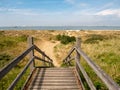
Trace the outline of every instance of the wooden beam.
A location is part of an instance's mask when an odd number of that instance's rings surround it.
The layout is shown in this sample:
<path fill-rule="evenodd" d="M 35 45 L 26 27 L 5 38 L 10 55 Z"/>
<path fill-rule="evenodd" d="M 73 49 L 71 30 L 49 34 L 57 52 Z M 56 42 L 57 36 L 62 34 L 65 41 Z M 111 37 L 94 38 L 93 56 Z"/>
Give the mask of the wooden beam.
<path fill-rule="evenodd" d="M 120 90 L 120 89 L 119 85 L 112 80 L 103 70 L 90 59 L 82 50 L 75 47 L 77 51 L 85 60 L 88 64 L 94 71 L 97 75 L 98 77 L 99 75 L 99 77 L 105 84 L 109 89 L 110 90 Z"/>
<path fill-rule="evenodd" d="M 37 59 L 44 62 L 48 63 L 52 63 L 50 62 L 45 60 L 39 57 L 35 56 L 35 59 Z"/>
<path fill-rule="evenodd" d="M 52 62 L 54 61 L 50 58 L 41 50 L 35 45 L 35 50 L 36 50 L 40 53 L 46 57 Z"/>
<path fill-rule="evenodd" d="M 71 62 L 71 61 L 75 59 L 75 57 L 73 57 L 71 58 L 66 60 L 65 63 Z"/>
<path fill-rule="evenodd" d="M 91 80 L 82 66 L 79 62 L 80 61 L 76 60 L 77 65 L 82 73 L 85 79 L 91 90 L 96 90 L 95 86 L 94 85 Z"/>
<path fill-rule="evenodd" d="M 19 73 L 15 79 L 9 87 L 8 90 L 13 90 L 15 86 L 20 79 L 26 71 L 30 64 L 33 62 L 34 58 L 33 58 L 30 60 L 29 61 L 22 71 L 23 72 Z"/>
<path fill-rule="evenodd" d="M 29 36 L 28 39 L 28 47 L 30 47 L 34 45 L 33 39 L 34 38 Z M 35 66 L 35 61 L 33 60 L 30 66 L 30 72 L 32 72 Z M 30 51 L 29 56 L 29 60 L 34 57 L 34 49 Z"/>
<path fill-rule="evenodd" d="M 32 46 L 26 50 L 20 55 L 14 59 L 7 65 L 2 69 L 0 71 L 0 79 L 2 79 L 9 71 L 21 61 L 30 51 L 34 49 L 34 45 Z"/>
<path fill-rule="evenodd" d="M 67 59 L 72 53 L 75 49 L 73 46 L 72 48 L 67 55 L 63 61 L 64 64 L 67 60 Z"/>
<path fill-rule="evenodd" d="M 76 49 L 75 63 L 76 70 L 80 69 L 79 68 L 77 62 L 81 63 L 80 62 L 80 55 L 77 51 Z M 80 49 L 81 45 L 81 39 L 82 38 L 78 37 L 76 39 L 76 48 Z"/>

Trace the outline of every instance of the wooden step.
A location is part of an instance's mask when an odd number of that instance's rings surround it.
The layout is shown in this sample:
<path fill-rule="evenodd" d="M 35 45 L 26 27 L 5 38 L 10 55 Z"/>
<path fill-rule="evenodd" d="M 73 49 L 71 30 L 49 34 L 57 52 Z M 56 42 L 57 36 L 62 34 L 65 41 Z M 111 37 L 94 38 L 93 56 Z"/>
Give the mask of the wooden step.
<path fill-rule="evenodd" d="M 68 88 L 63 89 L 65 88 L 59 88 L 55 89 L 51 88 L 53 89 L 44 89 L 46 88 L 42 89 L 38 89 L 32 88 L 28 90 L 71 90 L 71 89 L 66 89 Z M 81 90 L 78 88 L 74 89 L 72 89 L 73 90 Z"/>
<path fill-rule="evenodd" d="M 64 79 L 71 80 L 75 80 L 77 78 L 73 77 L 62 77 L 58 76 L 60 77 L 35 77 L 34 79 L 38 80 L 36 79 L 38 79 L 51 80 L 62 80 L 60 79 L 66 80 Z"/>
<path fill-rule="evenodd" d="M 40 89 L 38 90 L 43 89 L 50 89 L 48 90 L 56 89 L 56 90 L 60 88 L 61 89 L 70 89 L 70 90 L 74 89 L 78 89 L 78 86 L 77 85 L 73 86 L 75 85 L 70 86 L 72 85 L 68 86 L 70 85 L 64 86 L 42 86 L 34 85 L 36 86 L 31 86 L 30 89 Z"/>
<path fill-rule="evenodd" d="M 28 90 L 80 90 L 80 88 L 78 84 L 77 77 L 76 79 L 75 75 L 73 71 L 73 68 L 41 68 L 43 69 L 38 68 L 37 69 L 31 82 L 28 88 Z"/>
<path fill-rule="evenodd" d="M 43 80 L 39 81 L 41 80 L 36 80 L 32 82 L 35 83 L 76 83 L 76 80 L 58 80 L 60 81 L 57 80 L 53 80 L 55 81 L 51 80 L 47 80 L 41 81 Z"/>
<path fill-rule="evenodd" d="M 63 83 L 65 82 L 61 83 L 58 82 L 54 83 L 33 83 L 32 86 L 76 86 L 76 83 Z"/>

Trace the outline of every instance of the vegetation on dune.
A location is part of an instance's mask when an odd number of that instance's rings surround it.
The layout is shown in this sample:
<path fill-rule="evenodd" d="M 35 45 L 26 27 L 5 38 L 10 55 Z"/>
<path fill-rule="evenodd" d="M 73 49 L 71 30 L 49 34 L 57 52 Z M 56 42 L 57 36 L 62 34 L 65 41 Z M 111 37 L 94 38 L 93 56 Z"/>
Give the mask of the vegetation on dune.
<path fill-rule="evenodd" d="M 107 39 L 107 37 L 103 35 L 92 34 L 85 36 L 88 38 L 83 42 L 88 44 L 91 43 L 89 44 L 99 43 L 99 41 L 102 41 Z"/>
<path fill-rule="evenodd" d="M 52 41 L 53 39 L 61 42 L 61 43 L 56 45 L 54 48 L 54 53 L 57 59 L 59 64 L 63 64 L 60 66 L 65 66 L 62 62 L 62 61 L 68 53 L 71 48 L 74 44 L 75 38 L 74 36 L 78 36 L 81 35 L 82 43 L 81 47 L 84 52 L 97 64 L 109 75 L 113 78 L 113 80 L 119 84 L 120 86 L 120 32 L 118 31 L 86 31 L 72 32 L 68 32 L 72 34 L 71 35 L 67 35 L 65 32 L 55 31 L 12 31 L 0 31 L 0 68 L 7 64 L 14 58 L 17 56 L 26 49 L 27 44 L 26 46 L 27 36 L 30 35 L 31 35 L 35 37 L 35 42 L 37 42 L 39 40 L 50 40 Z M 2 90 L 6 90 L 12 81 L 23 68 L 26 63 L 27 63 L 28 59 L 27 57 L 17 65 L 12 71 L 8 73 L 8 75 L 3 78 L 0 82 L 0 89 Z M 97 76 L 91 69 L 88 65 L 83 58 L 81 58 L 81 62 L 86 71 L 92 80 L 97 89 L 98 90 L 106 90 L 106 88 L 104 84 L 102 82 Z M 24 76 L 21 80 L 17 85 L 15 89 L 18 90 L 20 89 L 28 75 L 29 74 L 29 70 L 28 69 L 26 73 Z M 74 65 L 74 62 L 72 62 L 72 65 Z M 84 81 L 85 85 L 87 84 Z"/>
<path fill-rule="evenodd" d="M 112 32 L 104 33 L 104 31 L 101 33 L 99 34 L 91 33 L 89 30 L 90 34 L 89 33 L 85 35 L 82 38 L 81 36 L 82 40 L 82 47 L 81 47 L 84 52 L 97 64 L 109 75 L 111 76 L 109 77 L 112 77 L 114 81 L 118 83 L 120 85 L 120 56 L 120 32 Z M 83 66 L 92 80 L 94 84 L 95 85 L 97 90 L 107 90 L 107 89 L 103 83 L 92 70 L 88 65 L 83 58 L 81 58 L 81 62 Z M 56 49 L 57 51 L 55 52 L 59 53 L 68 52 L 70 49 L 70 45 L 64 46 L 61 48 L 65 47 L 69 47 L 69 50 L 66 48 L 64 51 L 60 49 L 60 45 L 56 47 L 58 49 Z M 64 59 L 62 53 L 61 57 L 59 54 L 59 58 Z M 64 64 L 60 65 L 65 67 L 65 65 Z M 64 58 L 66 55 L 67 54 L 64 54 Z M 73 62 L 72 64 L 74 64 Z M 58 55 L 57 56 L 58 58 Z"/>
<path fill-rule="evenodd" d="M 4 31 L 0 31 L 0 52 L 1 50 L 0 55 L 0 68 L 1 68 L 3 67 L 16 57 L 18 55 L 19 55 L 22 50 L 25 49 L 25 46 L 21 46 L 22 44 L 25 45 L 26 41 L 27 41 L 27 37 L 26 35 L 22 35 L 16 36 L 13 34 L 13 36 L 7 35 L 6 36 Z M 28 62 L 28 60 L 26 57 L 24 60 L 19 63 L 19 64 L 15 66 L 16 67 L 12 69 L 4 78 L 0 80 L 0 90 L 6 90 L 9 85 L 10 85 L 17 75 L 23 68 L 26 63 L 27 60 Z M 27 70 L 26 77 L 25 75 L 15 88 L 16 90 L 20 90 L 21 86 L 22 84 L 23 86 L 24 80 L 25 82 L 27 75 L 28 77 L 28 72 Z"/>
<path fill-rule="evenodd" d="M 26 41 L 27 41 L 27 36 L 23 35 L 19 36 L 5 36 L 3 33 L 0 37 L 0 51 L 3 51 L 1 52 L 0 53 L 0 69 L 2 67 L 13 59 L 17 53 L 20 53 L 18 52 L 22 47 L 17 47 L 20 45 L 18 44 L 21 44 Z M 14 51 L 14 53 L 12 55 L 10 51 L 15 50 L 16 48 L 17 51 Z M 23 47 L 24 48 L 24 45 Z"/>
<path fill-rule="evenodd" d="M 58 34 L 60 35 L 56 35 L 56 39 L 61 42 L 61 43 L 66 45 L 67 44 L 71 42 L 74 42 L 75 41 L 75 37 L 74 36 L 62 35 Z"/>

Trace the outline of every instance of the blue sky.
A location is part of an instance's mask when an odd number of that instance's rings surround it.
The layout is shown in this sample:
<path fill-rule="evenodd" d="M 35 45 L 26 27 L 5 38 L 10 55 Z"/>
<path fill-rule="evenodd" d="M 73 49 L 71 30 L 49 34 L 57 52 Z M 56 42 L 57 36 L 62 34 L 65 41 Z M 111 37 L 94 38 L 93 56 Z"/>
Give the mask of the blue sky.
<path fill-rule="evenodd" d="M 85 26 L 83 25 L 90 26 L 104 26 L 106 25 L 120 26 L 120 0 L 0 0 L 0 26 L 67 26 Z"/>

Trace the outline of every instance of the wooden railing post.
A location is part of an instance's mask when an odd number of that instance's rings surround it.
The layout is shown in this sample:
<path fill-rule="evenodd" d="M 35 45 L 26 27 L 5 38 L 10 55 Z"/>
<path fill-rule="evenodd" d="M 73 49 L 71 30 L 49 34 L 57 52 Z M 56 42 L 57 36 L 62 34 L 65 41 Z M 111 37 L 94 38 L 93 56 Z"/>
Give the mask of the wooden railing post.
<path fill-rule="evenodd" d="M 42 59 L 45 60 L 45 56 L 43 55 L 42 54 Z M 45 66 L 45 62 L 43 62 L 44 67 Z M 43 53 L 44 53 L 44 52 L 43 51 Z"/>
<path fill-rule="evenodd" d="M 33 37 L 30 37 L 29 35 L 28 40 L 28 46 L 30 47 L 34 44 L 33 41 Z M 35 66 L 35 64 L 34 59 L 30 66 L 30 72 L 32 72 Z M 32 60 L 30 59 L 34 57 L 34 49 L 32 50 L 31 51 L 29 55 L 29 60 Z"/>
<path fill-rule="evenodd" d="M 77 50 L 76 50 L 76 56 L 75 56 L 75 59 L 77 59 L 75 60 L 76 61 L 76 70 L 78 70 L 77 61 L 80 63 L 80 54 L 77 52 Z M 76 46 L 79 49 L 81 47 L 81 38 L 80 37 L 76 37 Z M 78 60 L 76 61 L 76 60 Z"/>

